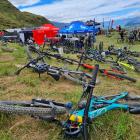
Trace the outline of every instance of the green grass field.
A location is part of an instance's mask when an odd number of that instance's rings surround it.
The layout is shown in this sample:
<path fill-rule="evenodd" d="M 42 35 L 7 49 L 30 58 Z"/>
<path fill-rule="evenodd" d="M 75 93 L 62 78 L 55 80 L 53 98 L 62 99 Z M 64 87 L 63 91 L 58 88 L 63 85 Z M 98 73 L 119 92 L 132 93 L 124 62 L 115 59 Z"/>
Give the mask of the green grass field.
<path fill-rule="evenodd" d="M 38 98 L 53 99 L 62 102 L 66 102 L 71 101 L 76 104 L 81 95 L 82 90 L 81 86 L 65 79 L 61 77 L 60 81 L 56 81 L 46 74 L 42 74 L 41 78 L 39 79 L 37 74 L 27 69 L 23 71 L 19 76 L 15 76 L 14 73 L 18 68 L 16 66 L 20 64 L 25 64 L 27 61 L 26 55 L 23 48 L 18 46 L 17 44 L 9 44 L 9 46 L 16 49 L 13 53 L 8 53 L 0 51 L 0 100 L 29 100 L 33 98 Z M 61 133 L 61 127 L 54 123 L 50 123 L 39 120 L 34 119 L 29 116 L 18 116 L 14 115 L 0 114 L 0 140 L 60 140 L 64 139 Z M 122 111 L 117 110 L 115 111 L 111 111 L 99 118 L 94 120 L 91 129 L 91 135 L 93 140 L 140 140 L 140 116 L 134 116 L 129 114 Z M 127 91 L 133 94 L 140 95 L 140 74 L 136 73 L 137 72 L 128 71 L 128 75 L 137 79 L 137 83 L 132 83 L 128 81 L 119 81 L 98 75 L 101 82 L 100 84 L 96 86 L 94 93 L 96 95 L 103 95 L 116 94 L 123 91 Z M 113 33 L 112 37 L 108 38 L 104 36 L 98 36 L 96 45 L 101 41 L 105 42 L 104 43 L 104 48 L 106 48 L 113 43 L 117 47 L 123 47 L 129 44 L 118 44 L 116 40 L 118 34 Z M 63 63 L 55 60 L 48 60 L 47 62 L 55 66 L 63 66 Z M 133 46 L 130 46 L 131 50 L 135 50 L 140 52 L 140 43 L 136 42 Z M 109 65 L 101 64 L 100 65 L 101 68 L 109 68 Z M 75 66 L 68 65 L 69 69 L 75 69 Z M 76 57 L 73 55 L 67 55 L 70 57 Z M 89 62 L 92 64 L 96 64 L 96 62 Z"/>

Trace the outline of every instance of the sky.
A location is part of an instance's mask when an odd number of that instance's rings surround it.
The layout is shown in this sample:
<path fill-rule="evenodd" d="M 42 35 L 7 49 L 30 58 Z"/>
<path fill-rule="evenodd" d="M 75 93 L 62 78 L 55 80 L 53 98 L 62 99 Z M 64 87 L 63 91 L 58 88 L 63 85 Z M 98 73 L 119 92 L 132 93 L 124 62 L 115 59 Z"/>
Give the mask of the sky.
<path fill-rule="evenodd" d="M 103 17 L 105 21 L 109 21 L 111 19 L 119 19 L 130 18 L 139 16 L 140 18 L 140 0 L 8 0 L 19 9 L 22 11 L 27 11 L 36 14 L 44 16 L 48 19 L 52 21 L 63 22 L 69 22 L 79 20 L 87 21 L 86 20 L 94 19 L 94 18 L 98 21 L 103 21 Z"/>

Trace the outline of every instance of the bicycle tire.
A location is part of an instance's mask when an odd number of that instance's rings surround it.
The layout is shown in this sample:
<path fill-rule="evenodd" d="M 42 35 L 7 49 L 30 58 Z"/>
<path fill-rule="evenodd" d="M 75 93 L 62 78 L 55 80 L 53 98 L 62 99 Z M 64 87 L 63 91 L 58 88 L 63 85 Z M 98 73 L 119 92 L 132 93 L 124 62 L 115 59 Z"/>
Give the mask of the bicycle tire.
<path fill-rule="evenodd" d="M 26 106 L 31 104 L 33 102 L 31 101 L 0 101 L 0 104 L 13 105 L 18 105 L 25 106 L 26 104 Z"/>
<path fill-rule="evenodd" d="M 26 115 L 42 116 L 47 116 L 45 115 L 50 116 L 51 116 L 53 111 L 53 109 L 51 108 L 35 107 L 27 107 L 12 105 L 0 104 L 0 112 L 5 113 L 13 114 Z M 58 114 L 62 114 L 66 113 L 66 109 L 63 107 L 57 107 L 59 108 L 55 108 L 54 113 L 58 115 Z"/>
<path fill-rule="evenodd" d="M 34 47 L 33 49 L 31 48 L 29 48 L 31 47 L 27 45 L 25 46 L 24 46 L 26 54 L 27 54 L 27 58 L 30 60 L 32 60 L 36 58 L 37 57 L 41 56 L 41 52 Z M 44 62 L 44 59 L 43 59 L 40 61 Z"/>
<path fill-rule="evenodd" d="M 29 60 L 32 60 L 33 58 L 30 51 L 28 46 L 24 46 L 25 50 L 26 53 Z"/>
<path fill-rule="evenodd" d="M 108 72 L 108 74 L 116 77 L 122 79 L 128 80 L 132 82 L 136 82 L 137 80 L 133 78 L 129 77 L 125 75 L 116 73 Z"/>

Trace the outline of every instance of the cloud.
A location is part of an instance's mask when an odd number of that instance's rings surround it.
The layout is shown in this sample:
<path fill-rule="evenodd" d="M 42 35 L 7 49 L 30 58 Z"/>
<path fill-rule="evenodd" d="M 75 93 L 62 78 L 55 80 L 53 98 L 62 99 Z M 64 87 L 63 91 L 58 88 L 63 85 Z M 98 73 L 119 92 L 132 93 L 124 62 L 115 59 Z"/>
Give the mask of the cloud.
<path fill-rule="evenodd" d="M 26 11 L 42 15 L 49 19 L 49 20 L 63 22 L 68 22 L 76 20 L 87 20 L 96 18 L 97 20 L 102 21 L 103 18 L 105 18 L 105 20 L 110 20 L 110 18 L 116 19 L 125 17 L 129 17 L 136 16 L 134 15 L 140 13 L 140 0 L 63 0 L 61 1 L 57 1 L 51 4 L 40 5 L 32 7 L 24 8 L 20 10 L 25 11 Z M 33 0 L 35 1 L 37 0 Z M 125 12 L 126 10 L 126 14 Z"/>
<path fill-rule="evenodd" d="M 136 10 L 127 14 L 116 17 L 116 19 L 124 19 L 128 17 L 128 18 L 139 17 L 140 17 L 140 11 L 138 10 Z"/>
<path fill-rule="evenodd" d="M 30 6 L 35 4 L 41 1 L 39 0 L 7 0 L 17 7 L 22 6 Z"/>

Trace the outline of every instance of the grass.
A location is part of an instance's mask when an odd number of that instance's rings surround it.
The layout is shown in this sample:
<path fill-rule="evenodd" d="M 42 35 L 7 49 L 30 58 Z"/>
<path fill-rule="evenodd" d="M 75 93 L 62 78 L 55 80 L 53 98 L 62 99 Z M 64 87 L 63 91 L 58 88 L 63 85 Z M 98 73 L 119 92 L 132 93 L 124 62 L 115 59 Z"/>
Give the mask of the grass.
<path fill-rule="evenodd" d="M 15 140 L 17 139 L 10 134 L 4 131 L 0 131 L 0 139 L 3 140 Z"/>
<path fill-rule="evenodd" d="M 20 78 L 22 77 L 17 77 L 17 82 L 20 82 L 21 84 L 25 84 L 30 87 L 35 87 L 40 84 L 40 80 L 33 77 L 28 77 Z"/>
<path fill-rule="evenodd" d="M 50 76 L 46 74 L 42 74 L 40 80 L 37 74 L 27 69 L 21 72 L 20 76 L 15 76 L 14 73 L 18 68 L 15 66 L 18 64 L 24 64 L 27 62 L 26 55 L 23 48 L 15 44 L 9 44 L 9 46 L 16 49 L 13 53 L 7 53 L 0 51 L 0 100 L 30 100 L 33 98 L 41 98 L 57 100 L 57 101 L 64 102 L 72 101 L 75 105 L 81 96 L 82 88 L 81 86 L 74 83 L 63 78 L 60 79 L 60 81 L 56 81 Z M 61 132 L 62 128 L 56 124 L 34 119 L 29 116 L 19 116 L 0 114 L 0 140 L 21 140 L 35 140 L 33 139 L 44 140 L 46 139 L 51 140 L 60 140 L 64 139 L 64 138 Z M 101 140 L 138 140 L 140 137 L 140 127 L 139 120 L 140 122 L 140 117 L 131 115 L 122 111 L 117 110 L 115 111 L 111 111 L 100 117 L 94 120 L 90 130 L 91 135 L 92 139 Z M 108 95 L 116 94 L 123 91 L 128 91 L 135 94 L 140 95 L 140 76 L 137 72 L 128 71 L 128 75 L 137 79 L 137 83 L 132 83 L 128 81 L 120 81 L 114 80 L 104 77 L 99 74 L 99 78 L 101 82 L 100 85 L 97 85 L 94 91 L 95 95 Z M 117 33 L 113 33 L 112 37 L 108 38 L 104 36 L 97 36 L 97 43 L 94 45 L 97 46 L 101 40 L 104 42 L 104 48 L 106 49 L 109 45 L 114 44 L 119 48 L 129 44 L 118 44 L 116 40 L 117 36 Z M 49 64 L 56 66 L 64 66 L 63 62 L 52 59 L 46 59 Z M 132 46 L 130 46 L 132 50 L 140 51 L 140 43 L 137 43 Z M 109 65 L 100 64 L 100 68 L 109 68 Z M 69 64 L 66 66 L 70 69 L 75 69 L 76 67 Z M 66 55 L 66 57 L 72 58 L 76 58 L 76 55 Z M 95 64 L 96 62 L 87 61 L 91 64 Z M 10 56 L 10 59 L 4 59 Z M 81 70 L 85 70 L 82 67 Z M 67 118 L 65 115 L 63 118 Z"/>
<path fill-rule="evenodd" d="M 0 76 L 9 76 L 15 74 L 13 72 L 15 71 L 16 67 L 12 64 L 1 64 L 0 72 Z"/>
<path fill-rule="evenodd" d="M 131 117 L 127 114 L 122 113 L 124 112 L 118 111 L 112 111 L 95 120 L 94 124 L 91 127 L 91 135 L 95 136 L 94 139 L 98 139 L 97 140 L 101 138 L 101 137 L 105 139 L 112 138 L 114 140 L 120 140 L 131 139 L 135 139 L 134 132 L 133 133 L 132 128 L 133 130 L 132 125 L 133 127 Z"/>

